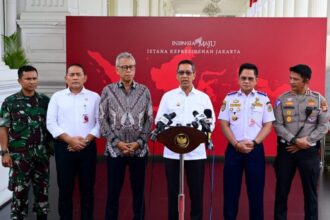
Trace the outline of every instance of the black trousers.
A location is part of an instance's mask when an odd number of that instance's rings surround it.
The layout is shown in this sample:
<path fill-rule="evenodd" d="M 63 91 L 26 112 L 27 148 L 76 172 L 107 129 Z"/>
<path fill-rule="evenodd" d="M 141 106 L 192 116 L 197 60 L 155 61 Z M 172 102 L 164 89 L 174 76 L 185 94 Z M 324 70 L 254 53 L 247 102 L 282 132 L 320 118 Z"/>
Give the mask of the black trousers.
<path fill-rule="evenodd" d="M 286 145 L 279 142 L 277 150 L 277 155 L 274 166 L 276 175 L 276 192 L 275 203 L 274 220 L 287 220 L 287 205 L 288 195 L 290 191 L 292 181 L 294 177 L 297 168 L 298 168 L 303 188 L 304 198 L 304 204 L 305 220 L 317 220 L 318 218 L 317 186 L 320 172 L 320 165 L 319 142 L 317 146 L 309 148 L 305 150 L 301 150 L 293 154 L 285 150 Z"/>
<path fill-rule="evenodd" d="M 79 152 L 69 152 L 67 149 L 67 143 L 60 141 L 55 141 L 55 157 L 57 173 L 57 179 L 59 190 L 59 198 L 58 207 L 60 218 L 62 220 L 72 220 L 73 216 L 72 212 L 73 208 L 73 200 L 72 200 L 76 176 L 78 177 L 80 196 L 81 220 L 93 220 L 94 200 L 94 187 L 96 171 L 96 157 L 97 155 L 95 142 L 91 142 L 85 149 Z"/>
<path fill-rule="evenodd" d="M 184 164 L 187 181 L 191 203 L 190 220 L 203 220 L 203 194 L 205 166 L 205 159 L 200 160 L 185 160 Z M 167 182 L 168 200 L 168 220 L 178 220 L 178 205 L 179 183 L 179 179 L 180 161 L 175 159 L 169 159 L 165 158 L 165 165 Z"/>
<path fill-rule="evenodd" d="M 254 148 L 250 153 L 244 154 L 236 151 L 232 145 L 228 143 L 225 155 L 225 160 L 223 173 L 224 193 L 224 220 L 235 220 L 237 217 L 243 173 L 245 173 L 245 180 L 249 204 L 249 216 L 245 219 L 256 220 L 264 220 L 264 203 L 263 196 L 264 198 L 265 175 L 265 160 L 263 143 L 261 143 Z"/>
<path fill-rule="evenodd" d="M 144 204 L 144 193 L 145 177 L 145 173 L 147 162 L 147 156 L 143 157 L 121 157 L 113 158 L 109 156 L 107 158 L 108 184 L 107 203 L 106 205 L 105 218 L 107 220 L 118 220 L 119 199 L 121 191 L 124 181 L 126 166 L 128 166 L 130 174 L 130 182 L 133 195 L 133 220 L 143 220 L 145 215 Z"/>

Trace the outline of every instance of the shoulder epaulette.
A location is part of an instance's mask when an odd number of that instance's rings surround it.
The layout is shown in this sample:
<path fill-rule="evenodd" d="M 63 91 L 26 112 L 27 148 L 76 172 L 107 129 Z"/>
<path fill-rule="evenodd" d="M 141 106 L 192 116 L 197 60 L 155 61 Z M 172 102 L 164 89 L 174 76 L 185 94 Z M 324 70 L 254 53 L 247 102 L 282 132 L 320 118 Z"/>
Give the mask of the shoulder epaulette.
<path fill-rule="evenodd" d="M 291 94 L 291 91 L 288 91 L 283 93 L 278 97 L 281 97 L 288 94 Z"/>
<path fill-rule="evenodd" d="M 229 96 L 239 93 L 236 91 L 232 92 L 230 92 L 226 95 Z"/>
<path fill-rule="evenodd" d="M 259 94 L 265 96 L 267 96 L 267 94 L 259 91 L 256 92 Z"/>
<path fill-rule="evenodd" d="M 311 91 L 312 94 L 314 95 L 321 96 L 321 94 L 320 93 L 315 91 Z"/>

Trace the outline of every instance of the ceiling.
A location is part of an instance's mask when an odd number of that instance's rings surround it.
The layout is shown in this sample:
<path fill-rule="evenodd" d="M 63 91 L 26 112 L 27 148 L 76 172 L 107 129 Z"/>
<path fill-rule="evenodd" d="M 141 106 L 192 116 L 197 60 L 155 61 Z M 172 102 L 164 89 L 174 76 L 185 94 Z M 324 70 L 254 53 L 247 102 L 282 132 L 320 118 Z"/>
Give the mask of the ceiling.
<path fill-rule="evenodd" d="M 205 16 L 238 16 L 246 11 L 248 4 L 249 0 L 169 0 L 176 14 L 189 14 Z M 202 10 L 208 6 L 208 10 Z M 212 15 L 212 8 L 214 13 Z"/>

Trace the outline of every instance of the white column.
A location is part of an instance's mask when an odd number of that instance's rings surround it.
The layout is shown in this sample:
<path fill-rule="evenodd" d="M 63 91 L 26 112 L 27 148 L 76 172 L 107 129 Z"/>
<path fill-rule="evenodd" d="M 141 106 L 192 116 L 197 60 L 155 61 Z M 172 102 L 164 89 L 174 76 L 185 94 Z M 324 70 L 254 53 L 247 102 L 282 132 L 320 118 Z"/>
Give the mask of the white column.
<path fill-rule="evenodd" d="M 150 4 L 149 6 L 150 1 L 148 0 L 141 0 L 137 1 L 137 16 L 147 16 L 151 15 L 149 13 L 150 6 L 149 8 Z"/>
<path fill-rule="evenodd" d="M 284 9 L 284 5 L 283 0 L 275 0 L 275 16 L 278 17 L 283 17 Z"/>
<path fill-rule="evenodd" d="M 286 17 L 293 17 L 294 15 L 294 6 L 295 0 L 285 0 L 283 1 L 284 5 L 283 16 Z"/>
<path fill-rule="evenodd" d="M 8 65 L 7 67 L 3 61 L 2 56 L 3 58 L 3 41 L 1 38 L 0 43 L 0 74 L 2 70 L 8 69 Z M 5 34 L 3 33 L 4 27 L 3 25 L 4 21 L 3 5 L 2 3 L 4 2 L 1 2 L 0 5 L 0 35 L 1 35 Z"/>
<path fill-rule="evenodd" d="M 275 17 L 275 0 L 269 0 L 268 3 L 268 17 Z"/>
<path fill-rule="evenodd" d="M 151 14 L 149 15 L 154 16 L 159 16 L 159 0 L 152 0 L 150 1 L 151 3 L 151 7 L 150 5 L 151 9 Z"/>
<path fill-rule="evenodd" d="M 133 0 L 117 0 L 117 5 L 116 3 L 117 9 L 117 16 L 133 16 Z"/>
<path fill-rule="evenodd" d="M 262 17 L 268 17 L 269 15 L 268 14 L 268 10 L 269 4 L 268 0 L 264 0 L 261 2 L 262 12 Z"/>
<path fill-rule="evenodd" d="M 295 17 L 308 17 L 308 8 L 309 2 L 312 2 L 309 0 L 295 0 L 294 13 Z M 311 0 L 313 1 L 315 0 Z"/>
<path fill-rule="evenodd" d="M 262 2 L 263 1 L 259 0 L 255 3 L 254 3 L 256 11 L 255 9 L 255 17 L 262 17 Z"/>
<path fill-rule="evenodd" d="M 310 0 L 309 3 L 309 9 L 308 13 L 310 17 L 327 17 L 327 0 Z"/>
<path fill-rule="evenodd" d="M 6 2 L 6 24 L 5 35 L 9 36 L 15 32 L 16 32 L 17 28 L 16 19 L 17 21 L 17 14 L 16 9 L 17 7 L 16 0 L 5 0 Z"/>

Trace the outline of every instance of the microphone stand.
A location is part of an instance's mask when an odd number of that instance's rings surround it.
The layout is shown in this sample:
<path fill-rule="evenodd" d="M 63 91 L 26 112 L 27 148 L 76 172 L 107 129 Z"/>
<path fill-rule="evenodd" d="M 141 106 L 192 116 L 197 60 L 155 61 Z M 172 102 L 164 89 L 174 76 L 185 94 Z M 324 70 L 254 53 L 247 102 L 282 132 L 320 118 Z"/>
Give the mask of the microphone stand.
<path fill-rule="evenodd" d="M 182 154 L 179 155 L 180 161 L 180 165 L 179 182 L 179 189 L 178 200 L 178 204 L 179 220 L 184 220 L 185 204 L 184 186 L 184 155 Z"/>

